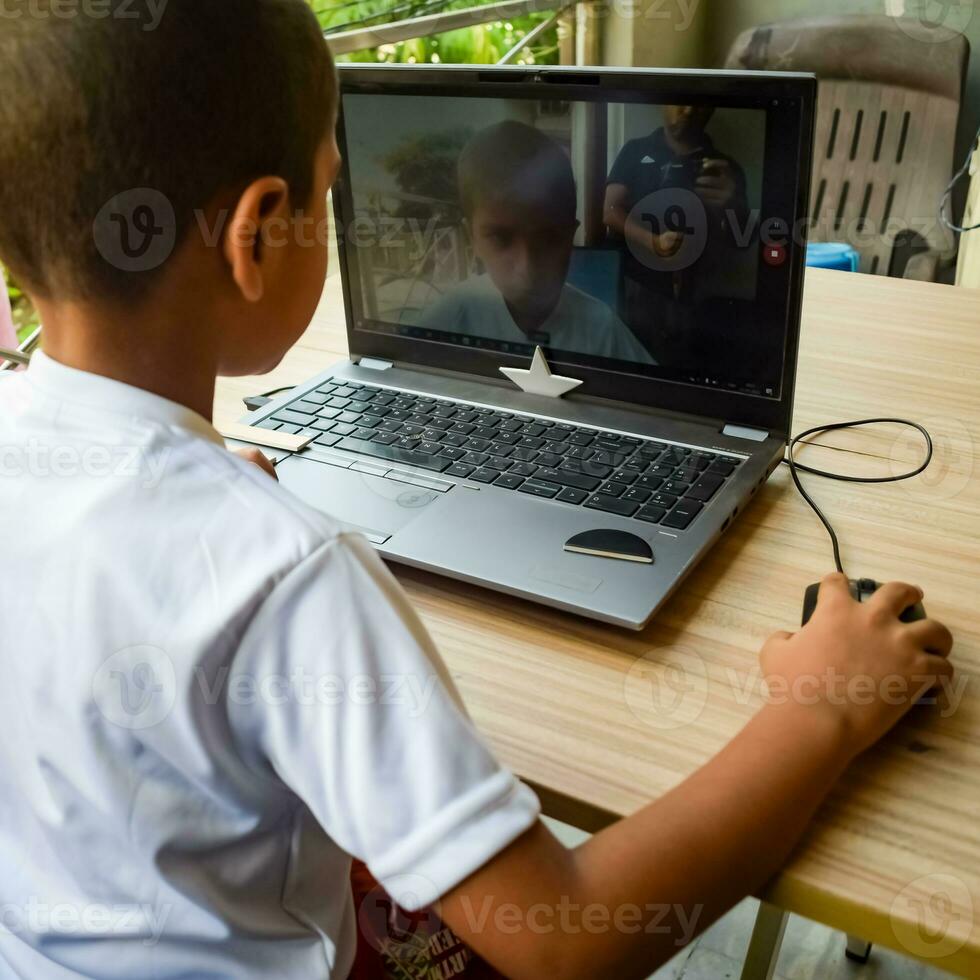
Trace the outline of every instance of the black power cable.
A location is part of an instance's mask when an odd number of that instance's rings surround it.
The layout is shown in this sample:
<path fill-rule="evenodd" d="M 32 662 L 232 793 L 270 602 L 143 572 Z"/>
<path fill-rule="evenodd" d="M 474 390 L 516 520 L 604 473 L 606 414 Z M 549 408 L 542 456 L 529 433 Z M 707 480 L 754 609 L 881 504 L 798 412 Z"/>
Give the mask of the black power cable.
<path fill-rule="evenodd" d="M 838 537 L 829 520 L 804 487 L 799 476 L 801 472 L 840 482 L 860 484 L 881 484 L 901 482 L 918 476 L 928 468 L 934 457 L 934 447 L 931 435 L 922 425 L 911 421 L 895 418 L 875 418 L 865 420 L 832 424 L 812 428 L 792 438 L 789 444 L 787 457 L 781 462 L 788 464 L 794 482 L 799 492 L 818 517 L 828 532 L 832 542 L 836 567 L 839 572 L 844 573 Z M 927 451 L 925 461 L 915 469 L 907 473 L 885 477 L 862 477 L 839 474 L 798 463 L 795 458 L 794 452 L 797 445 L 806 438 L 815 435 L 878 424 L 896 424 L 917 430 L 924 438 Z"/>
<path fill-rule="evenodd" d="M 958 184 L 967 174 L 971 167 L 980 137 L 979 129 L 963 166 L 955 175 L 947 187 L 941 200 L 939 218 L 944 227 L 956 233 L 965 234 L 980 229 L 980 222 L 966 227 L 954 224 L 949 216 L 951 198 Z"/>

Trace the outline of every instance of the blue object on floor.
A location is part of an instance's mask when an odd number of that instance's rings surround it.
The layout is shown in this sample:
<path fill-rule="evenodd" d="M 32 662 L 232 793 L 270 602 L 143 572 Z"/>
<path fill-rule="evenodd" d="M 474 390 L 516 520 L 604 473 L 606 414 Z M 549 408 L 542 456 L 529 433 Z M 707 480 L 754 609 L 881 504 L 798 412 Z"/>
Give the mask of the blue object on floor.
<path fill-rule="evenodd" d="M 852 247 L 845 243 L 809 243 L 807 250 L 807 257 L 806 266 L 814 268 L 830 269 L 836 271 L 857 272 L 860 264 L 860 254 Z"/>

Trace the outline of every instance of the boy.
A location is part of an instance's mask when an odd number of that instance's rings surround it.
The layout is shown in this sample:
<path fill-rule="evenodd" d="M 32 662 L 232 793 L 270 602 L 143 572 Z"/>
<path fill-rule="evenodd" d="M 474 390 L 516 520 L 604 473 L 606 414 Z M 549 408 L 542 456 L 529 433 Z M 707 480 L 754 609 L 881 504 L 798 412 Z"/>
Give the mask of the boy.
<path fill-rule="evenodd" d="M 571 163 L 561 148 L 545 134 L 518 121 L 505 121 L 478 132 L 462 150 L 457 168 L 460 199 L 475 254 L 486 271 L 467 280 L 426 311 L 422 326 L 504 343 L 515 343 L 651 365 L 652 359 L 621 320 L 605 304 L 566 283 L 577 227 L 577 191 Z"/>
<path fill-rule="evenodd" d="M 497 968 L 511 977 L 643 977 L 675 951 L 676 935 L 658 929 L 544 931 L 535 927 L 537 907 L 678 905 L 702 928 L 778 870 L 840 772 L 910 708 L 896 703 L 894 677 L 949 674 L 950 635 L 935 622 L 902 625 L 896 614 L 922 594 L 910 585 L 889 584 L 864 606 L 852 602 L 841 576 L 827 579 L 810 626 L 769 640 L 762 654 L 766 674 L 791 683 L 802 675 L 892 677 L 887 704 L 769 704 L 714 762 L 658 802 L 569 852 L 539 823 L 537 799 L 496 761 L 465 715 L 449 677 L 402 592 L 365 543 L 294 499 L 263 471 L 227 453 L 209 421 L 216 377 L 270 369 L 305 329 L 323 286 L 327 252 L 308 224 L 326 222 L 325 195 L 337 171 L 334 74 L 316 22 L 300 0 L 171 0 L 154 31 L 120 17 L 46 18 L 44 2 L 26 0 L 0 33 L 0 254 L 36 302 L 45 326 L 45 349 L 26 373 L 0 380 L 0 506 L 8 517 L 0 566 L 3 623 L 0 764 L 0 975 L 37 978 L 347 977 L 359 927 L 348 884 L 351 858 L 363 859 L 393 898 L 412 911 L 438 900 L 446 923 Z M 398 677 L 419 697 L 383 699 L 371 693 Z M 120 231 L 116 253 L 101 223 L 106 201 Z M 506 904 L 523 910 L 519 920 L 494 913 Z M 157 265 L 144 260 L 164 241 Z"/>

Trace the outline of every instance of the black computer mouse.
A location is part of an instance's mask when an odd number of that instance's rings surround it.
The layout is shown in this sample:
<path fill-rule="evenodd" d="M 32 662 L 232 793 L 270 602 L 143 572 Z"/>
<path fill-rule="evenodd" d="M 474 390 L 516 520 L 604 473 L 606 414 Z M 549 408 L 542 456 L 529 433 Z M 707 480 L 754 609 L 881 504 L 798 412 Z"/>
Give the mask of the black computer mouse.
<path fill-rule="evenodd" d="M 850 580 L 851 595 L 859 602 L 866 602 L 881 587 L 879 583 L 869 579 Z M 820 584 L 818 583 L 808 587 L 805 594 L 802 619 L 802 625 L 806 625 L 815 611 Z M 927 619 L 926 611 L 920 602 L 906 609 L 900 617 L 901 622 L 912 623 Z"/>

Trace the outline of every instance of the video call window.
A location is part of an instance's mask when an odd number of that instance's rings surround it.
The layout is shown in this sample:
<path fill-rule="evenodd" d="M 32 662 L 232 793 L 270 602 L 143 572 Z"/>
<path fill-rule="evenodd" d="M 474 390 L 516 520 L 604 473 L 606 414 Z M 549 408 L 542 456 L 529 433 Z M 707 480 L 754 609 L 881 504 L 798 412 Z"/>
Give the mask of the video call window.
<path fill-rule="evenodd" d="M 659 105 L 442 97 L 434 115 L 431 100 L 418 96 L 349 94 L 344 99 L 345 150 L 349 164 L 353 217 L 344 230 L 347 247 L 355 252 L 363 317 L 356 327 L 508 353 L 532 354 L 534 347 L 606 361 L 615 369 L 700 383 L 717 378 L 728 388 L 762 393 L 779 375 L 783 338 L 766 336 L 752 316 L 759 288 L 760 230 L 767 118 L 764 110 Z"/>

